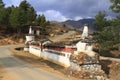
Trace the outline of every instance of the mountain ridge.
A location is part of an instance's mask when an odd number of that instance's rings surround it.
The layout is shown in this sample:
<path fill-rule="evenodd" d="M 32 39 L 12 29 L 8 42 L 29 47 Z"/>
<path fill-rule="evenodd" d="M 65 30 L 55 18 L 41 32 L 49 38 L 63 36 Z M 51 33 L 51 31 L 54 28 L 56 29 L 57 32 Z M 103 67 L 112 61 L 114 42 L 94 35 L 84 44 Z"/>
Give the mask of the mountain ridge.
<path fill-rule="evenodd" d="M 68 25 L 73 27 L 74 28 L 81 30 L 82 30 L 84 25 L 87 24 L 88 24 L 89 29 L 90 31 L 94 31 L 95 30 L 93 26 L 93 24 L 95 21 L 95 19 L 93 18 L 90 18 L 86 19 L 81 19 L 76 21 L 74 20 L 68 20 L 60 23 L 67 25 L 68 27 Z"/>

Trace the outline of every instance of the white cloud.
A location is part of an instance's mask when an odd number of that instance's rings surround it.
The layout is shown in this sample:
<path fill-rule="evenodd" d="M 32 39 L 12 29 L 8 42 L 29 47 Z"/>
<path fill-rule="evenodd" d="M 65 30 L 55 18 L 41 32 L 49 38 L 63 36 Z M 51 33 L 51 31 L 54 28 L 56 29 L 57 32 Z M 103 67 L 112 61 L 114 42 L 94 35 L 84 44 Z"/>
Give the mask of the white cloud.
<path fill-rule="evenodd" d="M 73 19 L 77 21 L 79 20 L 84 18 L 80 16 L 77 16 Z"/>
<path fill-rule="evenodd" d="M 85 17 L 88 19 L 92 18 L 94 17 L 87 16 L 89 17 Z"/>
<path fill-rule="evenodd" d="M 107 16 L 105 17 L 108 21 L 109 20 L 115 19 L 115 17 L 111 16 Z"/>
<path fill-rule="evenodd" d="M 110 5 L 111 5 L 110 0 L 86 0 L 88 1 L 84 0 L 62 0 L 64 1 L 58 0 L 27 0 L 35 9 L 38 12 L 36 13 L 40 13 L 45 14 L 45 15 L 47 19 L 47 20 L 62 21 L 69 20 L 67 19 L 74 20 L 78 20 L 84 18 L 94 18 L 95 15 L 100 11 L 105 11 L 108 16 L 112 16 L 115 17 L 116 15 L 117 14 L 113 14 L 109 9 Z M 11 6 L 11 5 L 18 6 L 22 0 L 3 0 L 3 1 L 6 5 L 6 7 Z"/>
<path fill-rule="evenodd" d="M 6 5 L 6 7 L 11 6 L 11 5 L 18 6 L 22 0 L 3 0 L 3 1 Z"/>
<path fill-rule="evenodd" d="M 59 22 L 68 20 L 68 18 L 62 15 L 59 11 L 52 10 L 48 10 L 44 12 L 38 12 L 38 14 L 44 14 L 45 15 L 47 20 L 54 21 L 59 21 Z"/>

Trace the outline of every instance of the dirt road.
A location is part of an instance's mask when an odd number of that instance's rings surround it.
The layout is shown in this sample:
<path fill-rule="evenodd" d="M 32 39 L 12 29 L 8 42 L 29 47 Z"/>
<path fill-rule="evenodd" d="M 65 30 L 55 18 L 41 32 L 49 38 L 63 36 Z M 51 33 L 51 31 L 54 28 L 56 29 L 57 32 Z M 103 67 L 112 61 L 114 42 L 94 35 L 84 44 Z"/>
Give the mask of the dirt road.
<path fill-rule="evenodd" d="M 54 42 L 62 41 L 60 40 L 63 39 L 73 35 L 77 32 L 73 31 L 70 31 L 66 33 L 65 33 L 62 35 L 57 36 L 52 38 L 51 40 Z"/>
<path fill-rule="evenodd" d="M 45 71 L 44 70 L 33 67 L 27 63 L 20 60 L 10 55 L 10 52 L 8 50 L 9 47 L 13 47 L 11 46 L 2 46 L 4 47 L 0 47 L 0 65 L 4 66 L 5 69 L 12 74 L 12 77 L 13 75 L 16 79 L 17 80 L 68 80 L 67 78 L 57 75 L 56 74 Z"/>
<path fill-rule="evenodd" d="M 106 57 L 101 56 L 100 59 L 103 60 L 109 60 L 113 61 L 120 62 L 120 59 L 118 58 Z"/>

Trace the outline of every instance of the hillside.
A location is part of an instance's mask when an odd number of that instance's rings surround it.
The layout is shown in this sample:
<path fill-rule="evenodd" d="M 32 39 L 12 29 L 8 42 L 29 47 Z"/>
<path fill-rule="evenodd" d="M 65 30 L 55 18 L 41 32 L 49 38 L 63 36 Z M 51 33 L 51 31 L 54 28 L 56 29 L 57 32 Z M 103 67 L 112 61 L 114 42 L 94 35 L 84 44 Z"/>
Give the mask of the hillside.
<path fill-rule="evenodd" d="M 94 23 L 95 19 L 90 18 L 92 19 L 83 19 L 76 21 L 72 20 L 68 20 L 64 22 L 61 23 L 67 25 L 68 25 L 78 29 L 81 30 L 79 31 L 83 30 L 83 28 L 84 24 L 88 24 L 89 25 L 89 29 L 90 31 L 94 31 L 93 25 L 93 21 Z"/>
<path fill-rule="evenodd" d="M 94 21 L 94 19 L 84 19 L 76 21 L 70 20 L 63 22 L 61 22 L 51 21 L 49 26 L 46 27 L 46 30 L 44 34 L 46 34 L 46 37 L 50 38 L 48 37 L 53 37 L 64 34 L 68 32 L 72 29 L 77 28 L 77 30 L 81 30 L 79 31 L 80 33 L 83 29 L 83 25 L 87 23 L 88 25 L 89 23 L 89 32 L 92 30 L 94 30 L 92 24 Z M 9 33 L 6 33 L 6 30 L 8 32 L 7 26 L 6 29 L 3 25 L 3 27 L 0 27 L 1 28 L 0 31 L 1 36 L 0 37 L 0 43 L 1 45 L 6 44 L 16 44 L 17 42 L 24 42 L 25 36 L 28 32 L 29 28 L 29 27 L 28 25 L 25 29 L 24 27 L 24 31 L 22 35 L 23 35 L 22 37 L 20 33 L 20 35 L 15 33 L 15 35 L 10 29 Z M 19 40 L 20 38 L 20 41 Z"/>
<path fill-rule="evenodd" d="M 68 29 L 70 28 L 68 28 L 62 24 L 58 22 L 54 22 L 56 21 L 52 22 L 54 21 L 50 22 L 50 25 L 46 27 L 46 31 L 48 35 L 48 36 L 52 36 L 61 35 L 64 33 L 68 32 Z"/>

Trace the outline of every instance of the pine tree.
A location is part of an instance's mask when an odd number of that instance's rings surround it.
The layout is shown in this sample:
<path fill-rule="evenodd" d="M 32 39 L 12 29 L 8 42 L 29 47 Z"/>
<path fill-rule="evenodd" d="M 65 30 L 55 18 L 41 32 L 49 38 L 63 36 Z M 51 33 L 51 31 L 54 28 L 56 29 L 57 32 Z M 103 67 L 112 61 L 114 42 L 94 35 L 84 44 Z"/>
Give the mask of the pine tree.
<path fill-rule="evenodd" d="M 95 17 L 95 19 L 94 26 L 97 31 L 103 31 L 101 30 L 105 27 L 107 27 L 108 23 L 107 25 L 107 20 L 105 18 L 106 15 L 105 12 L 100 12 L 102 11 L 98 12 L 98 13 Z"/>
<path fill-rule="evenodd" d="M 120 0 L 110 0 L 112 4 L 110 7 L 110 9 L 114 12 L 119 13 L 120 11 Z"/>
<path fill-rule="evenodd" d="M 12 7 L 12 9 L 9 20 L 10 24 L 12 27 L 13 28 L 17 30 L 21 27 L 20 18 L 19 14 L 20 15 L 19 9 L 17 6 L 16 8 Z"/>
<path fill-rule="evenodd" d="M 0 12 L 0 25 L 9 26 L 9 17 L 11 13 L 11 8 L 9 7 L 4 9 Z"/>
<path fill-rule="evenodd" d="M 40 26 L 41 20 L 41 16 L 39 14 L 36 18 L 35 23 L 37 26 Z"/>
<path fill-rule="evenodd" d="M 34 21 L 36 17 L 36 13 L 33 7 L 28 3 L 27 2 L 26 0 L 25 0 L 21 2 L 19 6 L 20 13 L 21 15 L 20 14 L 21 19 L 20 20 L 21 24 L 23 24 L 23 26 L 32 24 L 32 21 Z"/>
<path fill-rule="evenodd" d="M 5 5 L 4 4 L 2 0 L 0 0 L 0 12 L 3 10 Z"/>
<path fill-rule="evenodd" d="M 21 2 L 19 6 L 15 8 L 13 6 L 12 11 L 10 17 L 10 23 L 12 27 L 17 29 L 17 31 L 18 29 L 20 33 L 21 32 L 21 28 L 31 25 L 34 20 L 35 20 L 36 16 L 36 12 L 32 6 L 28 3 L 27 2 L 26 0 L 25 0 Z"/>

